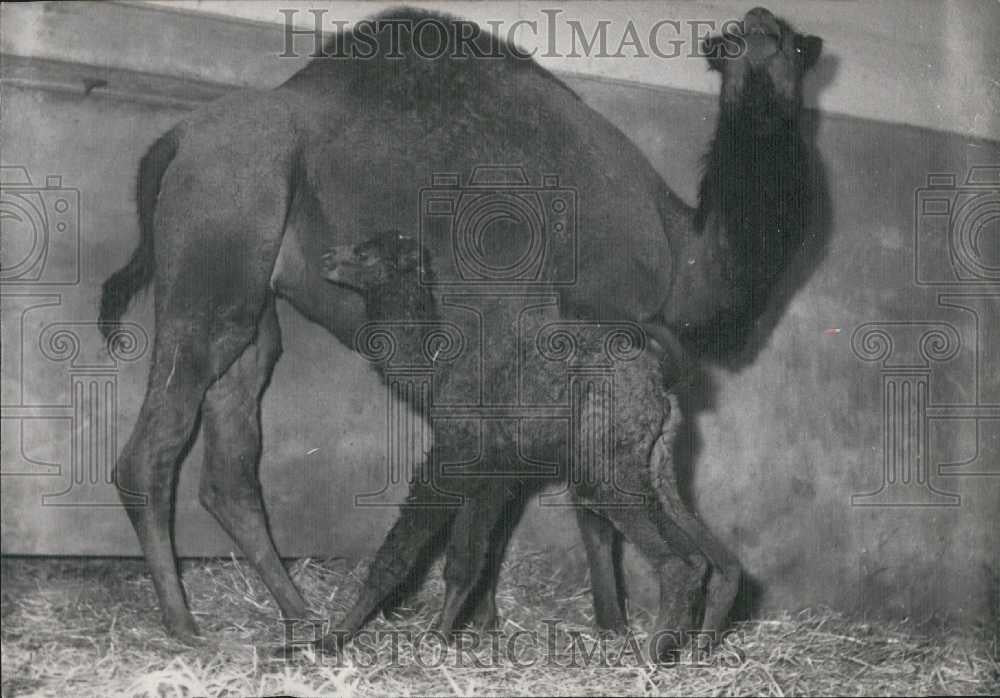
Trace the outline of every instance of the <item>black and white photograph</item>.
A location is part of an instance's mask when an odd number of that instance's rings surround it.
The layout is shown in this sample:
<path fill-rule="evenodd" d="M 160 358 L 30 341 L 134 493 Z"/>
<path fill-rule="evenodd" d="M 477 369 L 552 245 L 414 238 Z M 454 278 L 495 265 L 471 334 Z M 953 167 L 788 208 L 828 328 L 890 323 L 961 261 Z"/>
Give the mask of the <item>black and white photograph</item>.
<path fill-rule="evenodd" d="M 3 696 L 239 697 L 244 696 L 919 696 L 1000 694 L 1000 44 L 997 0 L 398 0 L 105 0 L 0 2 L 0 650 Z"/>

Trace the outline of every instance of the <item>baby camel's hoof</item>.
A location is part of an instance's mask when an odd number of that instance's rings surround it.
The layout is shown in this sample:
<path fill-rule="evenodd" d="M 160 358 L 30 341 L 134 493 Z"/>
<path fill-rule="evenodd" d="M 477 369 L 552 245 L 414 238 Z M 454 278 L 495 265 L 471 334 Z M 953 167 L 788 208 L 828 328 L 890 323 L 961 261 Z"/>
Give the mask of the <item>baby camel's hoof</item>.
<path fill-rule="evenodd" d="M 503 620 L 499 613 L 495 612 L 489 613 L 477 614 L 470 618 L 463 628 L 467 630 L 476 633 L 488 633 L 492 631 L 499 630 L 503 625 Z"/>
<path fill-rule="evenodd" d="M 501 630 L 504 624 L 504 620 L 498 615 L 484 621 L 471 621 L 464 626 L 463 630 L 477 634 L 487 634 Z"/>
<path fill-rule="evenodd" d="M 199 634 L 185 634 L 181 635 L 172 633 L 168 636 L 174 641 L 189 648 L 197 649 L 205 647 L 209 641 L 204 637 Z"/>
<path fill-rule="evenodd" d="M 390 610 L 385 611 L 385 616 L 389 619 L 397 619 L 407 621 L 415 618 L 427 612 L 428 606 L 425 602 L 414 600 L 400 602 L 399 604 L 392 606 Z"/>
<path fill-rule="evenodd" d="M 176 623 L 166 623 L 166 632 L 170 639 L 186 646 L 195 648 L 202 647 L 207 644 L 207 640 L 201 635 L 193 620 Z"/>
<path fill-rule="evenodd" d="M 679 633 L 671 632 L 661 633 L 653 634 L 650 639 L 648 651 L 650 661 L 655 665 L 665 667 L 673 667 L 678 665 L 681 660 L 682 650 L 686 643 L 685 638 Z"/>
<path fill-rule="evenodd" d="M 613 637 L 624 637 L 628 635 L 630 631 L 630 627 L 627 623 L 621 622 L 623 623 L 607 624 L 596 623 L 596 629 L 598 634 Z"/>

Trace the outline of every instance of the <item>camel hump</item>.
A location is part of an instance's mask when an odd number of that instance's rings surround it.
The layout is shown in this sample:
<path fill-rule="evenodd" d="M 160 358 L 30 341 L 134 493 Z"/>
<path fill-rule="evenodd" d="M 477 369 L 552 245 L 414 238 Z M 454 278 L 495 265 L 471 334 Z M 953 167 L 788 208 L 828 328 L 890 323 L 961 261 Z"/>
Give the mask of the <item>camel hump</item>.
<path fill-rule="evenodd" d="M 575 96 L 562 81 L 537 64 L 531 56 L 503 38 L 472 21 L 444 13 L 406 7 L 388 10 L 357 22 L 351 28 L 331 34 L 318 54 L 286 83 L 293 86 L 302 83 L 333 80 L 349 84 L 351 92 L 361 95 L 378 94 L 401 108 L 432 97 L 445 98 L 450 94 L 483 87 L 484 80 L 495 85 L 516 75 L 532 74 Z"/>
<path fill-rule="evenodd" d="M 350 30 L 333 35 L 327 42 L 323 53 L 335 56 L 343 54 L 347 57 L 402 62 L 415 60 L 430 61 L 453 59 L 478 59 L 511 61 L 519 65 L 535 65 L 533 59 L 515 46 L 472 21 L 446 13 L 407 7 L 389 9 L 357 23 Z"/>

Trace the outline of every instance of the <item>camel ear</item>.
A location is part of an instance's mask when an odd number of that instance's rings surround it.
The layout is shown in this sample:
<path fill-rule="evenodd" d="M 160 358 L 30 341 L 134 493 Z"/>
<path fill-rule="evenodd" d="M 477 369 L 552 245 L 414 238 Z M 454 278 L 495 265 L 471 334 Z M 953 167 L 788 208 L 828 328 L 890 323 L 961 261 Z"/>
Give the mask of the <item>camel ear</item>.
<path fill-rule="evenodd" d="M 801 50 L 803 58 L 803 70 L 810 70 L 816 63 L 821 55 L 823 43 L 822 39 L 816 36 L 810 35 L 800 37 L 799 44 L 799 49 Z"/>
<path fill-rule="evenodd" d="M 736 58 L 744 54 L 746 49 L 745 40 L 740 36 L 727 32 L 720 35 L 714 35 L 702 40 L 701 49 L 709 64 L 710 69 L 722 72 L 726 60 Z"/>
<path fill-rule="evenodd" d="M 706 57 L 710 70 L 714 70 L 722 72 L 724 43 L 723 36 L 715 35 L 702 40 L 701 45 L 702 54 Z"/>

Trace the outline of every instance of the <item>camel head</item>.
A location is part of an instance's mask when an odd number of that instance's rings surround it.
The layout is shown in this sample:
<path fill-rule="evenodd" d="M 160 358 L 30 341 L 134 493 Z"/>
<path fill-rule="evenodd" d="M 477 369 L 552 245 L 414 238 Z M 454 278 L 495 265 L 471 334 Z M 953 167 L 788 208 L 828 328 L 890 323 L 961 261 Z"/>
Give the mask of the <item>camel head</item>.
<path fill-rule="evenodd" d="M 722 111 L 747 120 L 757 133 L 767 133 L 786 128 L 796 121 L 802 105 L 802 79 L 805 73 L 816 64 L 822 49 L 822 40 L 817 36 L 798 34 L 788 23 L 760 7 L 748 11 L 742 22 L 729 31 L 710 37 L 703 42 L 702 49 L 711 69 L 722 75 L 721 103 Z"/>
<path fill-rule="evenodd" d="M 425 260 L 426 253 L 417 240 L 394 230 L 379 233 L 356 245 L 344 245 L 334 246 L 322 257 L 322 274 L 328 281 L 363 292 L 389 285 L 397 285 L 401 282 L 417 279 L 421 265 Z"/>

